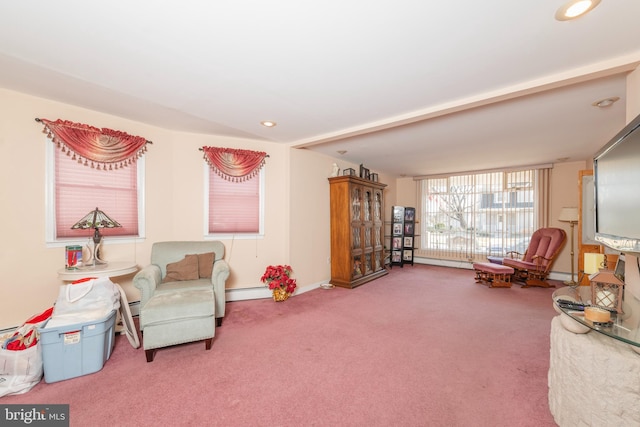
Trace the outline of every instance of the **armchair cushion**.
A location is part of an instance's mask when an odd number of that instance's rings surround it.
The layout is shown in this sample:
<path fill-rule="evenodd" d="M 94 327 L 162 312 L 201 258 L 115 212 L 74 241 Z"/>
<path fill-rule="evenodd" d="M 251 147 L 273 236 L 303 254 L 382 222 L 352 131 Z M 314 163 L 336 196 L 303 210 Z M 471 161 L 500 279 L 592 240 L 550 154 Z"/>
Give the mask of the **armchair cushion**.
<path fill-rule="evenodd" d="M 180 261 L 167 264 L 166 269 L 167 273 L 162 281 L 163 283 L 177 281 L 196 280 L 200 278 L 199 273 L 199 259 L 198 255 L 187 255 Z"/>
<path fill-rule="evenodd" d="M 198 254 L 199 274 L 199 278 L 211 278 L 212 275 L 213 265 L 215 258 L 215 252 L 207 252 L 209 253 Z"/>
<path fill-rule="evenodd" d="M 213 317 L 215 313 L 215 306 L 213 303 L 213 289 L 211 287 L 172 293 L 157 293 L 149 302 L 145 307 L 145 315 L 143 321 L 142 327 L 155 324 L 169 323 L 179 321 L 186 319 L 195 319 L 205 317 Z"/>
<path fill-rule="evenodd" d="M 154 243 L 152 247 L 150 264 L 144 267 L 133 279 L 133 284 L 141 291 L 140 306 L 141 310 L 156 293 L 162 293 L 207 288 L 213 288 L 215 305 L 215 316 L 219 326 L 225 314 L 225 283 L 230 274 L 229 264 L 224 260 L 225 247 L 221 241 L 169 241 Z M 178 263 L 188 255 L 198 255 L 197 277 L 192 280 L 166 282 L 162 279 L 167 276 L 167 266 L 172 263 Z M 213 257 L 213 267 L 208 264 Z M 203 264 L 201 270 L 201 259 Z"/>

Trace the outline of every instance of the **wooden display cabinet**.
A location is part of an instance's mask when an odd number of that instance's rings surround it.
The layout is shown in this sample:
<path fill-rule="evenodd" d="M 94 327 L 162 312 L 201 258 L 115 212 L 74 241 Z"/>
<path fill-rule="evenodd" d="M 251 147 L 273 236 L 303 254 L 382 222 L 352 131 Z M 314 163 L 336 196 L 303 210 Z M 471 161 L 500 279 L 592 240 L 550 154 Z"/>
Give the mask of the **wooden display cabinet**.
<path fill-rule="evenodd" d="M 383 215 L 384 207 L 383 190 L 387 185 L 352 176 L 329 177 L 330 187 L 331 252 L 331 283 L 336 286 L 347 288 L 353 288 L 380 277 L 389 274 L 384 267 L 384 220 Z"/>

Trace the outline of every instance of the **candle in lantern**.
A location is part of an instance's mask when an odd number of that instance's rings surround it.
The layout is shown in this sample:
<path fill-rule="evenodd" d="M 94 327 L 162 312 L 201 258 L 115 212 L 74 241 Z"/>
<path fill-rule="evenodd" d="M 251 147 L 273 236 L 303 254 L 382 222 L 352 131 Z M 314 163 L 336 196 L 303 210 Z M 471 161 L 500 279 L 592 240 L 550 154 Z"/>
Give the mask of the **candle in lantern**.
<path fill-rule="evenodd" d="M 616 298 L 616 294 L 612 291 L 604 289 L 596 291 L 596 298 L 595 305 L 603 307 L 611 308 L 615 308 Z"/>

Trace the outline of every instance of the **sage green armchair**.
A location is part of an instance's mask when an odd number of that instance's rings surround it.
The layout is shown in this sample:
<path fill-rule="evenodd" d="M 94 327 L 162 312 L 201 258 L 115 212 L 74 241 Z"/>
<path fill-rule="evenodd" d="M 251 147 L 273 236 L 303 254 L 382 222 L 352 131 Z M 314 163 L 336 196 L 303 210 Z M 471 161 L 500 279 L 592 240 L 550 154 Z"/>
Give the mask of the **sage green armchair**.
<path fill-rule="evenodd" d="M 216 326 L 221 326 L 225 311 L 225 284 L 230 272 L 229 267 L 224 258 L 224 244 L 218 241 L 171 241 L 154 243 L 151 252 L 151 264 L 145 267 L 134 276 L 133 285 L 141 291 L 139 320 L 140 318 L 140 329 L 143 333 L 143 346 L 149 363 L 153 360 L 155 349 L 182 343 L 205 340 L 207 350 L 211 348 Z"/>

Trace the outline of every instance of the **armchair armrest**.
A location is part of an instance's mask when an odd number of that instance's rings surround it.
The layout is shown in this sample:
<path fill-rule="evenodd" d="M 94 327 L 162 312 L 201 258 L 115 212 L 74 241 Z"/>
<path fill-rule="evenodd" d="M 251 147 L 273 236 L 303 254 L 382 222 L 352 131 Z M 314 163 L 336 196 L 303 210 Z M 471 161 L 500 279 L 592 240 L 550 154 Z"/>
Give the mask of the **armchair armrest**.
<path fill-rule="evenodd" d="M 215 296 L 216 310 L 216 317 L 220 318 L 224 317 L 225 311 L 226 293 L 225 295 L 226 285 L 226 281 L 230 274 L 230 269 L 228 263 L 223 259 L 219 259 L 214 262 L 211 280 L 212 282 Z"/>
<path fill-rule="evenodd" d="M 533 262 L 535 263 L 538 270 L 542 270 L 546 268 L 546 267 L 550 262 L 552 260 L 541 255 L 534 255 L 532 259 Z"/>
<path fill-rule="evenodd" d="M 512 259 L 521 259 L 523 258 L 523 254 L 516 251 L 510 251 L 506 253 L 507 256 Z"/>
<path fill-rule="evenodd" d="M 146 266 L 133 277 L 133 285 L 141 291 L 140 307 L 144 306 L 154 293 L 157 286 L 161 281 L 161 270 L 159 266 L 154 264 Z"/>

